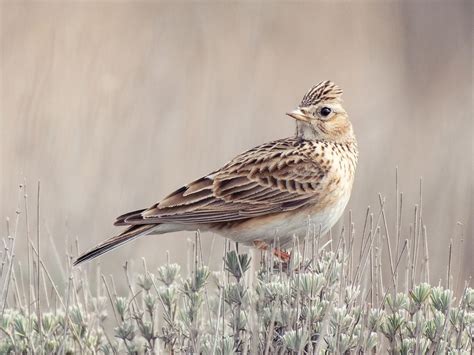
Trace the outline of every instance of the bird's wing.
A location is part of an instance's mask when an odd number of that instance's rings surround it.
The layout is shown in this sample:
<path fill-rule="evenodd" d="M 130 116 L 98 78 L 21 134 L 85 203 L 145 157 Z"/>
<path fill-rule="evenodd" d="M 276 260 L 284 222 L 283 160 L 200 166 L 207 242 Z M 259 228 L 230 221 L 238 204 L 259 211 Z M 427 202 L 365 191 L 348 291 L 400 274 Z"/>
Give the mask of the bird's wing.
<path fill-rule="evenodd" d="M 298 208 L 321 195 L 327 182 L 327 166 L 310 157 L 315 148 L 314 142 L 300 141 L 293 139 L 285 139 L 264 144 L 239 155 L 219 170 L 179 189 L 148 209 L 120 216 L 115 223 L 133 225 L 163 223 L 196 224 L 237 221 L 278 212 L 290 211 Z"/>

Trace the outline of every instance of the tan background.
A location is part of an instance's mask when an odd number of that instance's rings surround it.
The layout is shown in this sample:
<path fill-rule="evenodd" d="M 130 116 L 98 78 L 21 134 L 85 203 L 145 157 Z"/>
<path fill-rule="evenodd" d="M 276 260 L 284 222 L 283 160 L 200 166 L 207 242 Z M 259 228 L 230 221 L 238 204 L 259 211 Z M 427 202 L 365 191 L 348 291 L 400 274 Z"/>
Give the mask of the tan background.
<path fill-rule="evenodd" d="M 262 142 L 293 134 L 293 123 L 283 113 L 297 105 L 307 88 L 321 80 L 332 79 L 345 90 L 345 106 L 351 116 L 360 143 L 360 161 L 351 206 L 359 233 L 367 205 L 377 206 L 377 192 L 388 196 L 390 222 L 393 226 L 395 165 L 399 167 L 401 190 L 406 193 L 403 238 L 407 236 L 417 197 L 419 175 L 424 177 L 424 218 L 429 234 L 433 283 L 445 275 L 449 238 L 463 234 L 464 244 L 455 250 L 455 273 L 465 278 L 473 274 L 472 191 L 472 5 L 469 1 L 419 2 L 353 2 L 290 3 L 250 2 L 227 5 L 215 2 L 32 2 L 1 2 L 0 217 L 15 216 L 18 183 L 26 178 L 31 197 L 38 178 L 42 183 L 43 255 L 53 257 L 45 230 L 49 230 L 60 252 L 68 241 L 78 236 L 82 250 L 117 231 L 111 224 L 118 214 L 153 203 L 171 190 L 218 167 L 238 153 Z M 145 256 L 151 268 L 164 260 L 168 249 L 173 260 L 185 261 L 186 238 L 193 234 L 180 233 L 142 240 L 102 257 L 106 273 L 120 273 L 124 259 Z M 209 257 L 212 236 L 204 235 L 205 257 Z M 220 259 L 222 242 L 216 241 L 213 260 Z M 24 240 L 19 238 L 17 256 L 24 259 Z"/>

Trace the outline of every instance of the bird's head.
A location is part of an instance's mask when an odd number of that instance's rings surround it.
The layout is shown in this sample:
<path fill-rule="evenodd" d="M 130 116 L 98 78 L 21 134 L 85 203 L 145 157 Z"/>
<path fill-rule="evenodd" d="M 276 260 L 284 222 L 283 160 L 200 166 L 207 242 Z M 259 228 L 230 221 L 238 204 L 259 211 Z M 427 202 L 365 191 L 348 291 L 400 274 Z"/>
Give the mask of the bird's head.
<path fill-rule="evenodd" d="M 323 81 L 311 88 L 304 96 L 301 102 L 297 108 L 286 114 L 295 119 L 297 124 L 297 136 L 307 139 L 319 139 L 337 142 L 345 142 L 354 140 L 354 136 L 351 123 L 348 119 L 347 113 L 342 106 L 342 90 L 331 81 Z"/>

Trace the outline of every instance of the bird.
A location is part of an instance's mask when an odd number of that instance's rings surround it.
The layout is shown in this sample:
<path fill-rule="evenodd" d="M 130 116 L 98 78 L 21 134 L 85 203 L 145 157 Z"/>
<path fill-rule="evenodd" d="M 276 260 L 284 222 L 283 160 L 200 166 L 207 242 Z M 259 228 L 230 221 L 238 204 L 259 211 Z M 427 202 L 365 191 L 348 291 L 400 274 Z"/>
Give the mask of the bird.
<path fill-rule="evenodd" d="M 238 155 L 219 169 L 178 189 L 150 207 L 126 213 L 118 217 L 114 225 L 126 227 L 122 232 L 104 241 L 81 255 L 75 260 L 74 265 L 93 259 L 128 242 L 149 234 L 161 234 L 179 231 L 210 231 L 239 243 L 265 250 L 278 241 L 278 249 L 274 248 L 275 255 L 288 256 L 284 249 L 292 246 L 295 237 L 300 239 L 307 235 L 308 222 L 317 227 L 322 235 L 326 234 L 341 217 L 350 197 L 358 159 L 358 147 L 352 124 L 342 104 L 342 89 L 330 80 L 313 85 L 306 93 L 297 108 L 286 114 L 296 121 L 296 130 L 293 136 L 268 142 L 257 146 Z"/>

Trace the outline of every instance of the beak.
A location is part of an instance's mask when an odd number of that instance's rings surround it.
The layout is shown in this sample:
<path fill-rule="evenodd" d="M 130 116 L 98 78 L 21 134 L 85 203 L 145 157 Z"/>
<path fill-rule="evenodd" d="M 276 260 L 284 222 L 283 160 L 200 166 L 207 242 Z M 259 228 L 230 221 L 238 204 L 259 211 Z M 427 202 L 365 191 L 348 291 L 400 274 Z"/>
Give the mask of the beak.
<path fill-rule="evenodd" d="M 289 116 L 297 120 L 299 120 L 305 122 L 310 122 L 310 118 L 308 117 L 306 113 L 302 112 L 300 108 L 297 108 L 292 111 L 286 114 Z"/>

